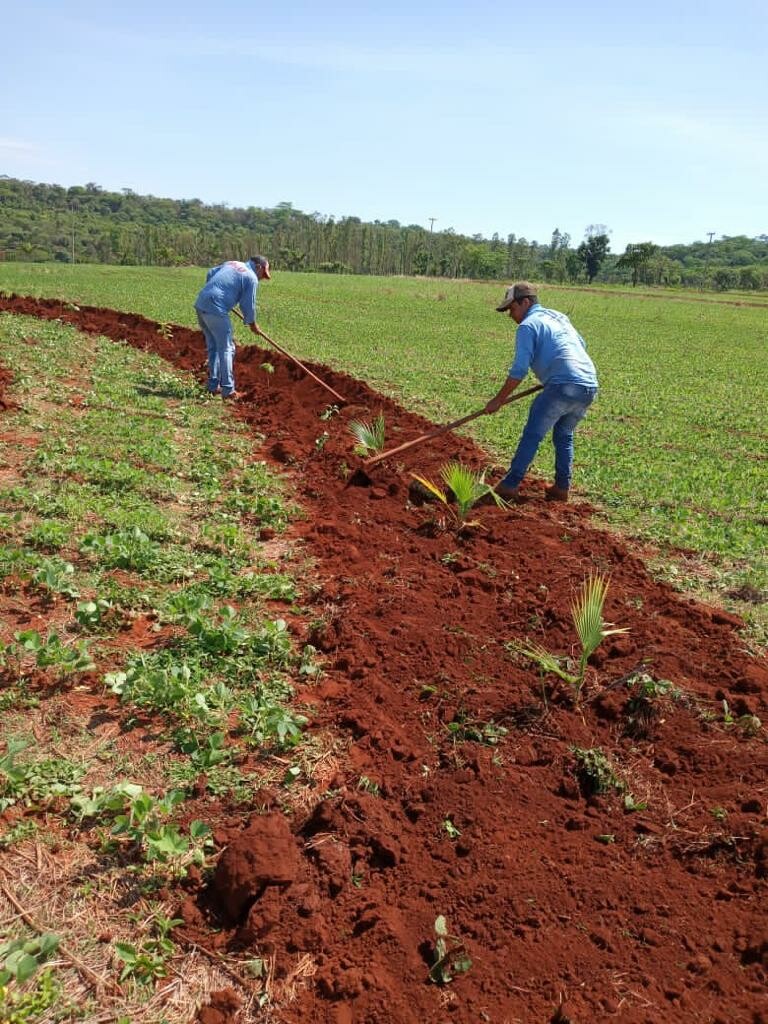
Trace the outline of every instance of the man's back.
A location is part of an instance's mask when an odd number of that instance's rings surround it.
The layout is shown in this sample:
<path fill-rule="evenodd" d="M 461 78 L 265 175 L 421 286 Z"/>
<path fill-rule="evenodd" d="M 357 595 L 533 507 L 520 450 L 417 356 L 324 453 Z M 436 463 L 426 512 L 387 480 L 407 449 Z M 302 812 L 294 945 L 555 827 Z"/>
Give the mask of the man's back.
<path fill-rule="evenodd" d="M 210 313 L 228 314 L 235 305 L 240 304 L 246 322 L 254 322 L 254 301 L 258 280 L 255 272 L 247 264 L 237 261 L 229 261 L 211 269 L 208 273 L 205 285 L 198 295 L 194 307 L 201 312 Z"/>
<path fill-rule="evenodd" d="M 515 364 L 509 375 L 520 377 L 530 368 L 543 384 L 562 384 L 573 383 L 591 387 L 597 387 L 597 377 L 595 367 L 586 350 L 585 342 L 565 314 L 538 305 L 533 305 L 517 329 Z"/>

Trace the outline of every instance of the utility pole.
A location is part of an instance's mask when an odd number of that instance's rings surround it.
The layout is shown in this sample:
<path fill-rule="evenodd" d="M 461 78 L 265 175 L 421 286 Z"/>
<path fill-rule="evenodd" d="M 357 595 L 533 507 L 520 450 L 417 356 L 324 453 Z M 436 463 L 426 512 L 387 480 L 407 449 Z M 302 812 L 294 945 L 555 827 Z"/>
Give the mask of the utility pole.
<path fill-rule="evenodd" d="M 710 267 L 711 259 L 711 250 L 712 242 L 715 232 L 707 232 L 708 238 L 708 244 L 706 265 L 707 273 Z"/>
<path fill-rule="evenodd" d="M 72 219 L 71 224 L 71 262 L 74 266 L 75 262 L 75 203 L 72 201 L 71 206 Z"/>
<path fill-rule="evenodd" d="M 429 256 L 429 263 L 431 264 L 433 261 L 433 242 L 432 238 L 433 230 L 433 224 L 437 218 L 433 217 L 429 217 L 428 219 L 430 222 L 430 233 Z M 427 269 L 429 270 L 429 266 Z"/>

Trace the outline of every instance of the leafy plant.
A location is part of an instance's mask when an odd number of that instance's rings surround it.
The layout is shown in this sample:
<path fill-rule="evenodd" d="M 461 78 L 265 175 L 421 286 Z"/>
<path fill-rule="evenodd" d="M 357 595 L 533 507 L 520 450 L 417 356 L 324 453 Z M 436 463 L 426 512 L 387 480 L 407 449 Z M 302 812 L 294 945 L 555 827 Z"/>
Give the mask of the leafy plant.
<path fill-rule="evenodd" d="M 363 457 L 373 452 L 379 452 L 384 449 L 386 424 L 384 414 L 380 413 L 370 424 L 364 421 L 352 420 L 347 426 L 358 443 L 355 448 L 355 453 Z"/>
<path fill-rule="evenodd" d="M 139 982 L 145 984 L 167 975 L 167 961 L 174 953 L 176 948 L 169 935 L 173 928 L 184 922 L 180 918 L 168 918 L 158 913 L 153 920 L 153 935 L 143 941 L 138 947 L 129 943 L 116 942 L 114 946 L 115 952 L 124 965 L 120 975 L 120 982 L 132 976 Z"/>
<path fill-rule="evenodd" d="M 120 839 L 125 838 L 142 854 L 144 860 L 170 865 L 179 874 L 184 875 L 187 863 L 202 863 L 205 849 L 209 844 L 210 829 L 204 822 L 194 821 L 190 823 L 188 836 L 182 835 L 177 825 L 164 822 L 185 799 L 183 791 L 173 790 L 156 799 L 137 784 L 123 783 L 107 791 L 96 788 L 90 797 L 78 796 L 71 801 L 72 810 L 81 819 L 105 815 L 114 816 L 112 835 Z"/>
<path fill-rule="evenodd" d="M 39 563 L 38 567 L 32 574 L 32 582 L 37 588 L 72 598 L 79 598 L 79 592 L 72 580 L 74 572 L 74 566 L 70 563 L 61 561 L 57 559 L 45 559 Z"/>
<path fill-rule="evenodd" d="M 81 628 L 94 631 L 105 627 L 110 619 L 114 617 L 115 607 L 111 601 L 103 598 L 96 599 L 78 603 L 75 613 L 75 619 Z"/>
<path fill-rule="evenodd" d="M 477 521 L 469 521 L 468 517 L 472 509 L 481 498 L 490 497 L 498 507 L 506 507 L 506 503 L 485 480 L 486 471 L 477 472 L 454 460 L 442 466 L 440 470 L 441 478 L 454 497 L 456 503 L 455 510 L 451 503 L 449 494 L 433 481 L 416 474 L 412 474 L 415 480 L 442 503 L 453 518 L 458 528 L 463 529 L 479 525 Z"/>
<path fill-rule="evenodd" d="M 261 747 L 270 745 L 279 750 L 289 749 L 296 746 L 301 740 L 303 727 L 308 723 L 308 718 L 281 705 L 263 693 L 248 694 L 239 705 L 241 727 L 247 732 L 249 743 Z"/>
<path fill-rule="evenodd" d="M 440 914 L 435 920 L 434 925 L 435 939 L 432 965 L 429 971 L 429 980 L 438 985 L 445 985 L 451 982 L 456 974 L 465 973 L 471 969 L 472 962 L 461 939 L 448 933 L 447 919 Z"/>
<path fill-rule="evenodd" d="M 61 674 L 90 671 L 95 666 L 86 643 L 82 640 L 72 645 L 63 643 L 58 634 L 52 631 L 44 638 L 35 630 L 26 630 L 15 634 L 15 640 L 19 648 L 16 653 L 20 662 L 23 652 L 34 654 L 36 666 L 40 668 L 54 667 Z"/>
<path fill-rule="evenodd" d="M 52 933 L 45 933 L 28 940 L 16 939 L 0 943 L 0 989 L 12 980 L 18 983 L 23 983 L 33 976 L 41 965 L 54 954 L 60 944 L 60 937 Z"/>

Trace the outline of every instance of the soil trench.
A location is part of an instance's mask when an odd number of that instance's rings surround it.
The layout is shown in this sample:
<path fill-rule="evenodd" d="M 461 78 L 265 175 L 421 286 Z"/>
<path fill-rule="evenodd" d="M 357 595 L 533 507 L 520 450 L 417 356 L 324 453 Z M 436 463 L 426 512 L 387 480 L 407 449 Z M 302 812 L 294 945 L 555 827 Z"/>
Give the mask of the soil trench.
<path fill-rule="evenodd" d="M 319 588 L 307 598 L 315 612 L 301 639 L 319 646 L 326 659 L 324 677 L 300 695 L 315 707 L 315 723 L 349 739 L 347 765 L 303 820 L 288 819 L 273 806 L 265 813 L 224 808 L 231 824 L 216 831 L 217 844 L 227 845 L 210 886 L 188 893 L 178 934 L 211 949 L 275 957 L 275 974 L 296 996 L 268 1019 L 293 1024 L 392 1024 L 598 1022 L 768 1024 L 768 851 L 766 726 L 768 663 L 748 657 L 738 633 L 739 619 L 684 597 L 651 578 L 626 542 L 591 525 L 588 505 L 554 506 L 543 501 L 543 482 L 525 483 L 526 503 L 509 509 L 480 508 L 481 526 L 460 536 L 413 492 L 411 472 L 439 480 L 439 466 L 456 458 L 479 469 L 489 458 L 467 438 L 444 435 L 360 474 L 348 422 L 385 413 L 390 448 L 435 426 L 341 372 L 307 364 L 349 401 L 337 414 L 321 419 L 332 398 L 275 351 L 240 347 L 235 368 L 241 399 L 231 410 L 265 438 L 260 454 L 290 476 L 307 516 L 292 527 L 314 562 Z M 202 334 L 176 325 L 171 331 L 138 315 L 6 295 L 0 310 L 61 321 L 151 351 L 204 380 Z M 582 702 L 505 645 L 514 638 L 536 641 L 558 655 L 577 651 L 569 607 L 584 579 L 595 569 L 611 574 L 605 618 L 630 632 L 607 639 L 592 658 Z M 591 793 L 576 752 L 599 748 L 608 756 L 621 786 Z M 673 683 L 677 694 L 634 706 L 628 677 L 637 672 Z M 448 924 L 447 985 L 429 981 L 439 914 Z M 467 972 L 454 970 L 465 954 L 473 961 Z"/>

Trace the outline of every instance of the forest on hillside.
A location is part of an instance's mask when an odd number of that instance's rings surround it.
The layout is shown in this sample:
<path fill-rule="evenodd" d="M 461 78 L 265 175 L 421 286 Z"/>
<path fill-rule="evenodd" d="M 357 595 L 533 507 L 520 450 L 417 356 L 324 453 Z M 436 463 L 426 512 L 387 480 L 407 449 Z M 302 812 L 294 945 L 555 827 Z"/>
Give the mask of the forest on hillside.
<path fill-rule="evenodd" d="M 268 256 L 275 268 L 300 271 L 386 275 L 416 275 L 486 279 L 528 278 L 555 283 L 617 283 L 747 290 L 768 289 L 768 235 L 711 237 L 706 241 L 662 247 L 646 240 L 628 245 L 623 253 L 611 253 L 609 228 L 599 224 L 586 226 L 583 239 L 575 240 L 555 227 L 548 241 L 529 240 L 511 233 L 506 238 L 461 235 L 451 230 L 433 231 L 417 224 L 403 225 L 396 220 L 365 222 L 354 216 L 335 217 L 298 210 L 288 201 L 271 208 L 237 208 L 190 199 L 179 200 L 135 193 L 129 189 L 111 193 L 92 183 L 68 188 L 0 176 L 0 260 L 50 261 L 128 265 L 209 265 L 259 252 Z"/>

